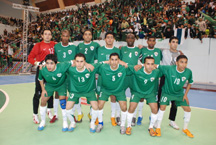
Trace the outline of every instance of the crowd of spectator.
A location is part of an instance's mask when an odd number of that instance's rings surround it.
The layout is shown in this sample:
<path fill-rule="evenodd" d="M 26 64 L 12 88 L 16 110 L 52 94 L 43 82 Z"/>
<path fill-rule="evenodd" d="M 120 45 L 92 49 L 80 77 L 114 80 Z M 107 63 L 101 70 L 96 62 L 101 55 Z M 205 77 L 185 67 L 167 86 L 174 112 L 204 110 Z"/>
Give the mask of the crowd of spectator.
<path fill-rule="evenodd" d="M 0 16 L 0 23 L 3 24 L 12 26 L 16 26 L 19 27 L 23 25 L 23 20 L 11 17 L 9 18 L 10 17 L 6 17 Z"/>
<path fill-rule="evenodd" d="M 187 3 L 180 0 L 159 0 L 159 4 L 157 0 L 111 0 L 111 2 L 105 2 L 99 5 L 89 6 L 85 4 L 81 6 L 77 5 L 77 10 L 72 9 L 59 12 L 41 14 L 37 16 L 37 20 L 29 25 L 29 37 L 37 42 L 40 41 L 40 34 L 44 27 L 49 27 L 53 33 L 53 40 L 60 41 L 60 32 L 64 29 L 69 29 L 71 32 L 71 41 L 82 40 L 82 35 L 85 29 L 92 29 L 93 35 L 93 40 L 104 39 L 104 34 L 108 31 L 113 31 L 117 41 L 124 41 L 128 32 L 132 32 L 136 34 L 137 38 L 143 39 L 151 35 L 161 39 L 169 38 L 174 34 L 177 29 L 185 29 L 185 38 L 191 37 L 192 38 L 199 38 L 199 39 L 211 37 L 216 37 L 215 27 L 208 21 L 202 17 L 201 12 L 205 13 L 214 19 L 216 19 L 216 3 L 212 0 L 198 0 L 194 3 Z"/>

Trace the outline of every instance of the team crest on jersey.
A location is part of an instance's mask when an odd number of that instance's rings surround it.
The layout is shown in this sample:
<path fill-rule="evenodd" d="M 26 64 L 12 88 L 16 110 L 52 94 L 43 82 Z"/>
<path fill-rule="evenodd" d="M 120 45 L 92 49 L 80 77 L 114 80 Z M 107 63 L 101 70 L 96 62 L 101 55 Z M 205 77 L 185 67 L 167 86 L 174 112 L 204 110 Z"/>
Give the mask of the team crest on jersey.
<path fill-rule="evenodd" d="M 86 76 L 84 77 L 89 78 L 90 74 L 88 73 L 84 75 Z"/>
<path fill-rule="evenodd" d="M 54 77 L 51 78 L 54 80 L 56 80 L 56 78 Z"/>
<path fill-rule="evenodd" d="M 182 81 L 185 81 L 186 79 L 186 77 L 182 77 Z"/>
<path fill-rule="evenodd" d="M 156 79 L 153 77 L 151 77 L 150 80 L 152 82 Z"/>
<path fill-rule="evenodd" d="M 118 77 L 121 77 L 122 75 L 121 71 L 119 74 L 118 72 Z"/>
<path fill-rule="evenodd" d="M 72 54 L 72 50 L 68 50 L 68 54 Z"/>
<path fill-rule="evenodd" d="M 139 55 L 138 54 L 137 50 L 136 52 L 135 50 L 135 56 Z"/>
<path fill-rule="evenodd" d="M 94 50 L 94 46 L 92 46 L 89 48 L 93 51 Z"/>
<path fill-rule="evenodd" d="M 57 77 L 61 77 L 62 75 L 63 74 L 59 73 L 58 72 Z"/>
<path fill-rule="evenodd" d="M 154 55 L 157 56 L 158 56 L 158 52 L 154 52 Z"/>

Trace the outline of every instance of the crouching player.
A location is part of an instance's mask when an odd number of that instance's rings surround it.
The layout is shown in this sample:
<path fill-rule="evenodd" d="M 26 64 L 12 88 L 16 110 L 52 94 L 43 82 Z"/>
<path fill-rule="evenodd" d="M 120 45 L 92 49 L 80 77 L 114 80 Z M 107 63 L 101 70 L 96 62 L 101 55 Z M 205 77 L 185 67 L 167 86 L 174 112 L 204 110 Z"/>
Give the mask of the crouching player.
<path fill-rule="evenodd" d="M 160 70 L 156 69 L 153 68 L 155 68 L 154 63 L 154 58 L 152 57 L 146 57 L 144 60 L 144 67 L 137 71 L 135 71 L 133 67 L 129 66 L 129 69 L 133 72 L 134 76 L 132 89 L 131 91 L 131 95 L 130 104 L 127 116 L 127 121 L 128 125 L 127 126 L 126 133 L 127 135 L 131 135 L 131 130 L 132 130 L 131 126 L 133 115 L 138 103 L 139 103 L 140 99 L 145 99 L 150 107 L 151 109 L 151 119 L 149 127 L 149 133 L 151 136 L 155 136 L 156 134 L 153 128 L 153 126 L 155 123 L 157 119 L 157 114 L 158 110 L 156 93 L 157 91 L 157 82 L 159 78 L 161 75 Z"/>
<path fill-rule="evenodd" d="M 95 67 L 93 71 L 89 71 L 86 67 L 86 59 L 84 54 L 80 53 L 79 53 L 75 55 L 75 66 L 77 67 L 71 67 L 68 69 L 69 83 L 68 89 L 69 93 L 69 96 L 67 101 L 66 108 L 67 116 L 71 122 L 68 131 L 72 131 L 75 129 L 76 125 L 73 115 L 72 110 L 74 104 L 79 102 L 79 98 L 82 97 L 86 97 L 88 102 L 90 102 L 90 103 L 92 107 L 92 116 L 90 124 L 90 132 L 94 133 L 96 130 L 95 122 L 97 117 L 98 117 L 98 105 L 96 96 L 95 91 L 96 85 L 95 80 L 95 76 L 97 69 L 100 65 L 101 64 L 95 64 L 94 67 Z"/>
<path fill-rule="evenodd" d="M 53 54 L 48 54 L 45 59 L 45 67 L 41 68 L 39 72 L 39 76 L 38 79 L 40 83 L 42 89 L 41 100 L 40 112 L 41 118 L 41 122 L 38 128 L 39 131 L 43 130 L 45 126 L 46 111 L 47 107 L 46 106 L 47 102 L 56 90 L 56 93 L 57 91 L 59 95 L 60 103 L 62 110 L 63 122 L 63 126 L 62 131 L 67 131 L 68 129 L 67 117 L 66 112 L 66 97 L 67 93 L 65 79 L 66 81 L 66 72 L 69 67 L 70 67 L 71 63 L 70 62 L 58 63 L 57 65 L 57 57 Z M 46 82 L 44 85 L 44 81 L 43 78 L 44 78 Z"/>
<path fill-rule="evenodd" d="M 169 103 L 171 101 L 175 101 L 176 105 L 182 107 L 184 111 L 184 124 L 183 133 L 184 133 L 189 137 L 193 138 L 194 136 L 190 132 L 188 129 L 188 125 L 190 120 L 191 114 L 191 110 L 189 106 L 189 101 L 187 95 L 190 89 L 192 82 L 193 84 L 192 72 L 190 69 L 186 68 L 187 66 L 188 58 L 184 55 L 179 55 L 176 60 L 176 65 L 170 66 L 159 66 L 159 68 L 165 76 L 165 83 L 163 87 L 162 88 L 162 93 L 160 101 L 160 108 L 158 112 L 157 126 L 156 132 L 157 136 L 161 136 L 161 132 L 160 127 L 161 129 L 161 124 L 166 107 Z M 188 83 L 186 88 L 185 93 L 183 88 L 184 84 L 188 81 Z"/>

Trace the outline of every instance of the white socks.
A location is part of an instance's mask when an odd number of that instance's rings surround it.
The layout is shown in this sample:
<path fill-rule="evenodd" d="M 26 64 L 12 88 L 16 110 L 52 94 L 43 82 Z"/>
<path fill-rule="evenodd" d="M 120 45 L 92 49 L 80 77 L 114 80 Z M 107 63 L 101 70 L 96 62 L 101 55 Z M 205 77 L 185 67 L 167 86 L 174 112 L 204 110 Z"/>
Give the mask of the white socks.
<path fill-rule="evenodd" d="M 137 110 L 138 110 L 138 106 L 137 106 L 133 114 L 133 117 L 136 118 Z"/>
<path fill-rule="evenodd" d="M 161 111 L 159 108 L 158 115 L 157 124 L 157 128 L 160 128 L 163 117 L 165 111 Z"/>
<path fill-rule="evenodd" d="M 188 129 L 188 125 L 190 121 L 191 116 L 191 112 L 185 112 L 184 110 L 184 130 L 187 129 Z"/>
<path fill-rule="evenodd" d="M 58 111 L 59 99 L 54 99 L 54 116 L 55 114 L 57 119 L 58 117 Z"/>
<path fill-rule="evenodd" d="M 68 110 L 66 110 L 66 112 L 68 119 L 72 122 L 70 123 L 75 123 L 74 118 L 72 113 L 72 109 Z"/>
<path fill-rule="evenodd" d="M 139 117 L 142 117 L 142 109 L 143 111 L 144 102 L 139 102 L 138 105 L 137 109 L 138 107 L 138 113 Z"/>
<path fill-rule="evenodd" d="M 120 117 L 121 110 L 120 107 L 119 102 L 116 102 L 116 117 Z"/>
<path fill-rule="evenodd" d="M 151 113 L 151 119 L 150 123 L 149 128 L 153 128 L 154 125 L 157 119 L 157 114 L 155 114 Z"/>
<path fill-rule="evenodd" d="M 104 109 L 98 111 L 98 119 L 99 123 L 102 122 L 103 122 L 103 110 Z"/>
<path fill-rule="evenodd" d="M 92 107 L 92 114 L 91 123 L 94 124 L 98 116 L 98 110 L 94 110 Z"/>
<path fill-rule="evenodd" d="M 131 127 L 132 119 L 134 115 L 134 113 L 129 113 L 128 111 L 127 116 L 127 127 Z"/>
<path fill-rule="evenodd" d="M 127 115 L 127 111 L 125 112 L 121 111 L 121 125 L 119 126 L 125 126 Z"/>
<path fill-rule="evenodd" d="M 111 117 L 115 117 L 116 105 L 116 101 L 115 103 L 111 102 Z"/>
<path fill-rule="evenodd" d="M 39 126 L 40 127 L 45 126 L 46 114 L 47 107 L 45 105 L 44 107 L 40 106 L 40 112 L 41 118 L 41 122 Z"/>

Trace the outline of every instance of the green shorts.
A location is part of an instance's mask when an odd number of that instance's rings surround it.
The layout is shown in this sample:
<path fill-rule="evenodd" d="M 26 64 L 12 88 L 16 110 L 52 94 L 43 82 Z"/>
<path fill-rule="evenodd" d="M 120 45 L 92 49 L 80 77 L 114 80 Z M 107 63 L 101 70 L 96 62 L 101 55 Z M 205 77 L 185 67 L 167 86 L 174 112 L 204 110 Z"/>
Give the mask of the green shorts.
<path fill-rule="evenodd" d="M 132 88 L 133 80 L 133 75 L 129 75 L 131 76 L 126 76 L 124 82 L 124 87 L 125 91 L 128 87 L 131 88 Z"/>
<path fill-rule="evenodd" d="M 176 97 L 178 96 L 173 96 L 163 93 L 162 93 L 160 101 L 160 105 L 169 105 L 170 101 L 175 101 L 176 106 L 189 106 L 186 101 L 185 99 L 183 102 L 183 96 L 180 96 Z"/>
<path fill-rule="evenodd" d="M 125 90 L 122 91 L 117 93 L 108 92 L 108 91 L 102 89 L 99 96 L 99 100 L 108 101 L 109 96 L 114 95 L 116 97 L 116 101 L 126 101 L 126 99 Z"/>
<path fill-rule="evenodd" d="M 50 85 L 45 85 L 45 89 L 47 92 L 47 96 L 44 97 L 49 97 L 53 96 L 53 95 L 55 91 L 58 92 L 59 97 L 60 96 L 67 96 L 66 82 L 65 84 L 64 82 L 61 86 L 57 87 L 49 86 Z"/>
<path fill-rule="evenodd" d="M 96 92 L 99 96 L 101 88 L 102 83 L 102 79 L 101 75 L 98 75 L 97 83 Z"/>
<path fill-rule="evenodd" d="M 69 92 L 69 96 L 67 101 L 71 101 L 75 102 L 75 104 L 79 103 L 79 98 L 82 97 L 86 97 L 87 98 L 87 102 L 93 101 L 97 101 L 96 94 L 95 96 L 95 91 L 93 91 L 95 90 L 91 91 L 87 93 L 77 93 Z"/>
<path fill-rule="evenodd" d="M 138 103 L 140 100 L 141 99 L 145 98 L 143 99 L 145 99 L 147 104 L 152 103 L 157 103 L 157 98 L 156 93 L 153 93 L 145 95 L 134 91 L 132 91 L 131 98 L 130 97 L 130 102 L 134 102 Z"/>

